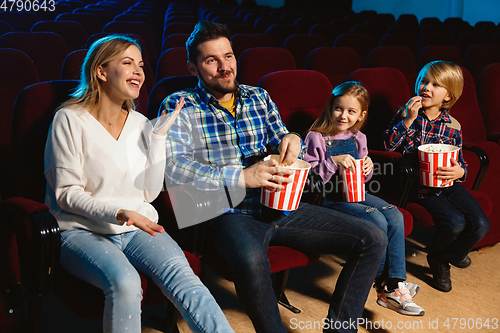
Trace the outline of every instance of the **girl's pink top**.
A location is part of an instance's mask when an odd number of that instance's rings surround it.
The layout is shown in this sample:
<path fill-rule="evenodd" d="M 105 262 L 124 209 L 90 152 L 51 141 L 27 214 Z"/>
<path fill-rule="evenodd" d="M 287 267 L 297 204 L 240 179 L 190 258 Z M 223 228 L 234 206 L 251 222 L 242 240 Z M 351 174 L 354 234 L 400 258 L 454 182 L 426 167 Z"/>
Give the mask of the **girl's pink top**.
<path fill-rule="evenodd" d="M 304 160 L 311 164 L 311 168 L 320 175 L 324 182 L 329 181 L 332 176 L 336 173 L 339 167 L 332 159 L 327 157 L 325 140 L 343 140 L 348 139 L 355 135 L 349 131 L 333 136 L 324 136 L 320 133 L 315 131 L 310 131 L 307 135 L 304 141 L 307 146 L 306 154 Z M 368 155 L 367 140 L 366 135 L 359 131 L 355 136 L 358 150 L 358 154 L 360 158 Z M 373 169 L 365 178 L 365 182 L 371 179 L 373 173 Z"/>

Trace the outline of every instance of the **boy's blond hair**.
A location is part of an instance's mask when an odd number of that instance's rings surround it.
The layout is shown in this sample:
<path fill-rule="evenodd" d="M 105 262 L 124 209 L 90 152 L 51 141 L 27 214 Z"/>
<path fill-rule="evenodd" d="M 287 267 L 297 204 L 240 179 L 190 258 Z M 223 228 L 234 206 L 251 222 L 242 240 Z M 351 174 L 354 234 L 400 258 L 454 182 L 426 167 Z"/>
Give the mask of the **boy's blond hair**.
<path fill-rule="evenodd" d="M 448 110 L 454 105 L 461 95 L 463 90 L 464 82 L 463 74 L 459 65 L 446 61 L 438 60 L 426 64 L 420 71 L 415 86 L 415 93 L 419 95 L 420 81 L 429 73 L 439 85 L 446 89 L 449 93 L 451 98 L 449 101 L 444 101 L 441 108 Z"/>

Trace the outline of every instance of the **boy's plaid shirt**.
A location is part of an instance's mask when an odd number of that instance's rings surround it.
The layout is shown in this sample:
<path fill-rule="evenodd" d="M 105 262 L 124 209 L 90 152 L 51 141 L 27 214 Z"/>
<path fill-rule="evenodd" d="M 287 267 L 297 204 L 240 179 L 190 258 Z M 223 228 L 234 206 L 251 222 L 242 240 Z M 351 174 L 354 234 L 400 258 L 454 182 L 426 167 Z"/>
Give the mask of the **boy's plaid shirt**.
<path fill-rule="evenodd" d="M 463 160 L 462 145 L 462 132 L 459 126 L 452 125 L 453 122 L 459 125 L 457 121 L 452 118 L 446 110 L 442 109 L 441 115 L 431 121 L 421 108 L 416 119 L 408 129 L 403 123 L 405 108 L 400 108 L 388 127 L 384 134 L 384 145 L 386 150 L 393 151 L 402 149 L 403 155 L 413 154 L 417 154 L 419 146 L 425 144 L 449 144 L 460 148 L 457 162 L 464 168 L 465 172 L 463 177 L 456 181 L 464 181 L 467 174 L 467 163 Z"/>
<path fill-rule="evenodd" d="M 237 93 L 236 118 L 198 83 L 197 87 L 177 92 L 167 97 L 163 102 L 160 111 L 166 108 L 169 112 L 173 111 L 180 98 L 184 96 L 185 104 L 175 122 L 167 133 L 166 146 L 167 153 L 166 180 L 171 184 L 189 184 L 201 190 L 210 191 L 220 191 L 225 186 L 232 188 L 238 186 L 238 180 L 242 169 L 251 165 L 266 155 L 266 145 L 271 144 L 277 147 L 288 131 L 282 122 L 276 106 L 265 89 L 238 84 Z M 247 195 L 241 204 L 227 211 L 232 212 L 260 215 L 260 189 L 246 189 Z"/>

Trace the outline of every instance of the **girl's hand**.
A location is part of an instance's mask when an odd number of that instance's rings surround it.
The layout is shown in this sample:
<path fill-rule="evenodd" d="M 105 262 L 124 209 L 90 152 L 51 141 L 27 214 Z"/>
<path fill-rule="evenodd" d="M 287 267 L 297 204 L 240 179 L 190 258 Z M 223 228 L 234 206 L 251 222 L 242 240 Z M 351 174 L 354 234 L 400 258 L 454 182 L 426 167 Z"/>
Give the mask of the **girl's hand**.
<path fill-rule="evenodd" d="M 422 106 L 422 97 L 420 96 L 413 96 L 405 105 L 405 116 L 404 123 L 406 127 L 410 127 L 413 122 L 417 117 L 418 116 L 418 112 Z"/>
<path fill-rule="evenodd" d="M 347 169 L 351 168 L 353 171 L 355 167 L 355 158 L 348 154 L 343 154 L 345 155 L 339 155 L 333 156 L 331 157 L 334 162 L 339 166 L 341 165 L 345 168 Z"/>
<path fill-rule="evenodd" d="M 129 226 L 133 225 L 138 228 L 148 233 L 153 236 L 156 236 L 156 232 L 162 233 L 164 232 L 164 228 L 156 223 L 153 222 L 144 216 L 132 210 L 128 210 L 120 209 L 117 214 L 117 220 L 122 222 L 126 222 L 126 225 Z"/>
<path fill-rule="evenodd" d="M 364 156 L 363 159 L 363 173 L 366 177 L 373 169 L 373 163 L 370 157 L 368 156 Z"/>
<path fill-rule="evenodd" d="M 438 168 L 436 173 L 435 173 L 438 179 L 443 179 L 447 181 L 440 186 L 445 186 L 457 179 L 458 179 L 462 178 L 465 173 L 465 171 L 455 159 L 451 158 L 450 160 L 452 164 L 452 167 L 440 167 Z"/>
<path fill-rule="evenodd" d="M 184 105 L 184 97 L 182 97 L 176 106 L 174 111 L 169 117 L 167 114 L 167 110 L 165 109 L 157 120 L 157 121 L 153 129 L 153 133 L 159 135 L 165 135 L 166 133 L 170 128 L 174 122 L 177 116 Z"/>

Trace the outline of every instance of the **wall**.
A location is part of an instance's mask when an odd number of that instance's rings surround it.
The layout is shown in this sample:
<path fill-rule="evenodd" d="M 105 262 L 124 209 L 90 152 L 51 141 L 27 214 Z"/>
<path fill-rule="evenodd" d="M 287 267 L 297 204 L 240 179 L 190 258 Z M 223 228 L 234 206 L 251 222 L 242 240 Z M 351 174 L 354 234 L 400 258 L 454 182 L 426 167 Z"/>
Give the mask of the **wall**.
<path fill-rule="evenodd" d="M 392 13 L 396 18 L 401 14 L 406 13 L 415 14 L 419 20 L 425 17 L 436 17 L 443 21 L 445 19 L 449 17 L 459 17 L 473 25 L 479 21 L 492 21 L 496 24 L 500 22 L 500 6 L 498 0 L 450 0 L 446 1 L 432 0 L 386 0 L 382 1 L 364 0 L 352 0 L 352 7 L 353 11 L 358 12 L 364 10 L 374 10 L 380 13 Z"/>

